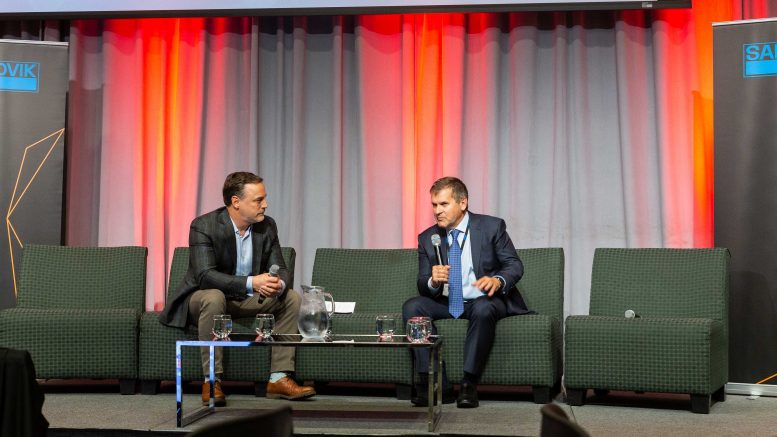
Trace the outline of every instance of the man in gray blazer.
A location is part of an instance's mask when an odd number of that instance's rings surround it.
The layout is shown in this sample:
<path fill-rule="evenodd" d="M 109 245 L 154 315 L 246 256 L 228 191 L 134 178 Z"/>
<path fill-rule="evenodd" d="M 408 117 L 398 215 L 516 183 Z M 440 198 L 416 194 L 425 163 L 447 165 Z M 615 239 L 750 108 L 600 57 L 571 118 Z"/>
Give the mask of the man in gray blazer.
<path fill-rule="evenodd" d="M 504 317 L 530 313 L 515 285 L 523 275 L 523 265 L 507 232 L 504 219 L 468 212 L 468 190 L 462 180 L 452 177 L 445 177 L 436 181 L 430 189 L 431 201 L 436 223 L 420 234 L 418 240 L 419 269 L 417 284 L 419 296 L 409 299 L 403 306 L 403 317 L 405 321 L 414 316 L 425 316 L 435 320 L 453 318 L 468 319 L 469 323 L 464 346 L 463 378 L 457 404 L 459 408 L 478 408 L 477 384 L 487 361 L 493 344 L 497 322 Z M 411 400 L 415 405 L 426 406 L 429 401 L 425 389 L 428 376 L 428 355 L 416 349 L 415 360 L 419 383 Z M 452 386 L 443 372 L 443 403 L 453 402 Z"/>
<path fill-rule="evenodd" d="M 214 316 L 220 314 L 230 314 L 236 317 L 249 317 L 259 313 L 272 313 L 276 318 L 275 332 L 298 334 L 297 319 L 300 303 L 300 295 L 287 287 L 289 274 L 282 256 L 275 220 L 264 214 L 267 207 L 266 192 L 262 178 L 249 172 L 236 172 L 227 176 L 222 191 L 225 206 L 196 218 L 191 223 L 189 237 L 190 254 L 188 272 L 160 315 L 160 322 L 166 325 L 183 328 L 189 323 L 197 326 L 199 340 L 211 340 Z M 271 373 L 267 388 L 267 398 L 302 399 L 315 395 L 315 389 L 298 385 L 290 375 L 295 369 L 295 349 L 288 347 L 272 347 Z M 214 386 L 214 402 L 220 407 L 227 403 L 221 386 L 222 364 L 222 348 L 216 348 L 214 364 L 216 379 Z M 202 348 L 202 366 L 206 381 L 202 388 L 202 403 L 207 406 L 210 397 L 208 348 Z M 277 276 L 267 273 L 272 264 L 280 267 Z"/>

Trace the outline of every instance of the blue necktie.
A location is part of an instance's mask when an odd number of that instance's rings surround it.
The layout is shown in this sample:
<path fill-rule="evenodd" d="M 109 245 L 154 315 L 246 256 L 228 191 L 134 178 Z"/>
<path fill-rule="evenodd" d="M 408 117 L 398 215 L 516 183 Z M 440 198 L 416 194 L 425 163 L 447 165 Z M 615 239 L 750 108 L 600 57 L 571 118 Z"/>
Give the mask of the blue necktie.
<path fill-rule="evenodd" d="M 454 229 L 451 231 L 452 241 L 448 255 L 450 268 L 449 275 L 449 313 L 455 318 L 459 318 L 464 310 L 462 287 L 461 248 L 458 241 L 459 230 Z"/>

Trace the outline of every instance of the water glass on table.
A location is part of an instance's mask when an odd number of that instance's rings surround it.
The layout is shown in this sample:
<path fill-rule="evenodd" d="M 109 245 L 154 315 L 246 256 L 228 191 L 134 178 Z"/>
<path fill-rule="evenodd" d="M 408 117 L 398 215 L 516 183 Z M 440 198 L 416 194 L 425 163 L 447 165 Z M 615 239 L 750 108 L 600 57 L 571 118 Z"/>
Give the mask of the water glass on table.
<path fill-rule="evenodd" d="M 429 336 L 431 335 L 431 319 L 428 317 L 418 316 L 408 319 L 406 329 L 406 338 L 412 343 L 428 343 Z"/>
<path fill-rule="evenodd" d="M 393 342 L 393 335 L 395 331 L 395 326 L 396 326 L 394 317 L 389 315 L 380 315 L 376 317 L 376 330 L 378 337 L 378 342 Z"/>
<path fill-rule="evenodd" d="M 255 318 L 255 331 L 257 335 L 256 341 L 262 342 L 266 342 L 273 341 L 272 335 L 273 333 L 275 321 L 273 314 L 257 314 Z"/>
<path fill-rule="evenodd" d="M 214 323 L 212 332 L 215 340 L 228 340 L 229 335 L 232 331 L 232 323 L 231 316 L 227 314 L 223 314 L 219 315 L 214 315 Z"/>

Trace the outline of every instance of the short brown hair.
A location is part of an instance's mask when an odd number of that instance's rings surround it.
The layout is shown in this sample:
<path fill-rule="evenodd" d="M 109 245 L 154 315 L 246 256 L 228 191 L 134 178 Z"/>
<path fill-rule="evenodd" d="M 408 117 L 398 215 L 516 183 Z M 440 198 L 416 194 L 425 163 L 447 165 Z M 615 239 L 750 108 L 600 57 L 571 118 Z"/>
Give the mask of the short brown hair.
<path fill-rule="evenodd" d="M 231 205 L 231 197 L 236 196 L 242 198 L 245 184 L 256 184 L 264 182 L 262 178 L 250 172 L 235 172 L 228 175 L 225 180 L 222 191 L 224 204 L 227 206 Z"/>
<path fill-rule="evenodd" d="M 437 193 L 447 188 L 451 188 L 453 198 L 458 202 L 464 199 L 468 199 L 468 191 L 466 185 L 459 179 L 455 177 L 443 177 L 434 182 L 430 190 L 431 195 Z"/>

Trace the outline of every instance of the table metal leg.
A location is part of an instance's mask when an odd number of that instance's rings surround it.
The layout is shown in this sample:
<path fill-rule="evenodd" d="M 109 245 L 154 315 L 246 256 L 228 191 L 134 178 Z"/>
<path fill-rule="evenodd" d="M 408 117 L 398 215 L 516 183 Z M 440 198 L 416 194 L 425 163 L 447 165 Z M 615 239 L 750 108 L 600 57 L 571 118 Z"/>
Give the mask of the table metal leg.
<path fill-rule="evenodd" d="M 429 403 L 428 408 L 428 432 L 434 432 L 442 414 L 442 352 L 441 345 L 436 348 L 432 347 L 428 347 L 429 359 L 429 363 L 428 394 Z M 437 367 L 438 371 L 435 378 L 435 361 L 434 357 L 436 351 L 437 353 Z"/>
<path fill-rule="evenodd" d="M 183 416 L 182 393 L 182 363 L 181 348 L 180 344 L 176 343 L 176 401 L 177 405 L 176 424 L 178 428 L 183 427 L 200 419 L 205 416 L 215 412 L 214 387 L 215 378 L 214 355 L 214 346 L 209 346 L 210 365 L 209 370 L 210 394 L 209 406 L 199 409 L 187 416 Z"/>
<path fill-rule="evenodd" d="M 178 343 L 176 343 L 176 426 L 180 428 L 182 424 L 182 366 L 181 345 Z"/>

